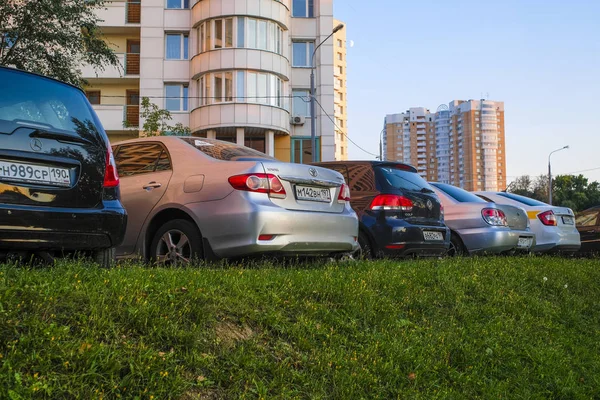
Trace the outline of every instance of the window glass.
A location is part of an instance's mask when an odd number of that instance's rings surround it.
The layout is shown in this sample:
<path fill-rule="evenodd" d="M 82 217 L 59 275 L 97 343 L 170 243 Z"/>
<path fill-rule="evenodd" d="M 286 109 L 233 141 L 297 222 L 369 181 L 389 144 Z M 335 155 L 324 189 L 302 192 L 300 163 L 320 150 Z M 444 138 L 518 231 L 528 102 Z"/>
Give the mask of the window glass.
<path fill-rule="evenodd" d="M 137 144 L 121 145 L 118 152 L 115 157 L 118 174 L 122 177 L 126 177 L 155 171 L 157 162 L 163 150 L 162 146 L 158 144 L 143 143 L 145 144 Z"/>
<path fill-rule="evenodd" d="M 182 35 L 178 34 L 166 34 L 166 59 L 181 59 L 181 39 Z"/>
<path fill-rule="evenodd" d="M 576 225 L 579 226 L 596 226 L 597 220 L 600 213 L 600 211 L 598 210 L 593 210 L 591 211 L 582 213 L 576 217 Z"/>
<path fill-rule="evenodd" d="M 189 39 L 188 35 L 183 35 L 183 59 L 189 59 L 189 47 L 188 49 L 189 43 Z"/>
<path fill-rule="evenodd" d="M 311 58 L 314 46 L 314 42 L 293 42 L 292 47 L 292 65 L 295 67 L 305 67 L 310 66 L 310 58 Z"/>
<path fill-rule="evenodd" d="M 314 17 L 314 0 L 293 0 L 292 7 L 292 17 Z"/>
<path fill-rule="evenodd" d="M 227 18 L 229 19 L 225 19 L 225 47 L 229 48 L 233 47 L 233 18 Z"/>
<path fill-rule="evenodd" d="M 83 135 L 83 124 L 89 124 L 93 126 L 95 121 L 91 114 L 89 105 L 83 93 L 74 87 L 34 75 L 26 74 L 15 70 L 5 69 L 0 69 L 0 80 L 1 84 L 0 97 L 0 133 L 10 133 L 21 126 L 28 126 L 28 122 L 34 123 L 37 128 L 40 124 L 52 128 L 69 132 L 76 132 Z"/>
<path fill-rule="evenodd" d="M 237 101 L 240 102 L 244 102 L 246 101 L 245 96 L 245 75 L 244 71 L 238 71 L 237 74 L 237 93 L 236 93 L 238 97 Z"/>
<path fill-rule="evenodd" d="M 250 48 L 257 48 L 257 41 L 256 30 L 257 20 L 248 18 L 247 23 L 247 30 L 248 34 L 247 41 L 247 47 Z"/>
<path fill-rule="evenodd" d="M 405 167 L 379 166 L 375 168 L 376 173 L 379 173 L 387 183 L 389 185 L 395 188 L 399 188 L 407 190 L 420 191 L 423 189 L 427 189 L 431 190 L 429 185 L 419 174 L 403 168 Z"/>
<path fill-rule="evenodd" d="M 188 110 L 188 87 L 187 85 L 183 85 L 183 110 L 186 111 Z"/>
<path fill-rule="evenodd" d="M 99 91 L 86 91 L 85 93 L 87 98 L 90 103 L 90 104 L 94 104 L 97 105 L 101 103 L 101 92 Z"/>
<path fill-rule="evenodd" d="M 160 156 L 156 165 L 155 171 L 163 171 L 170 170 L 171 168 L 171 162 L 168 154 L 166 150 L 163 149 L 163 150 Z"/>
<path fill-rule="evenodd" d="M 198 138 L 180 138 L 206 155 L 219 160 L 230 161 L 234 161 L 246 158 L 260 158 L 272 160 L 276 159 L 254 149 L 232 143 L 212 139 Z M 264 143 L 264 138 L 257 138 L 256 140 L 262 139 Z"/>
<path fill-rule="evenodd" d="M 165 84 L 165 106 L 167 110 L 172 111 L 186 111 L 188 108 L 188 86 L 180 84 Z"/>
<path fill-rule="evenodd" d="M 440 183 L 432 183 L 431 185 L 435 187 L 440 190 L 453 199 L 458 202 L 487 203 L 487 201 L 465 190 L 451 185 Z"/>
<path fill-rule="evenodd" d="M 309 110 L 310 94 L 308 90 L 293 90 L 292 93 L 293 98 L 292 109 L 293 115 L 306 116 L 310 116 Z"/>
<path fill-rule="evenodd" d="M 548 204 L 540 201 L 523 196 L 511 193 L 505 192 L 501 192 L 503 193 L 498 193 L 498 196 L 504 197 L 521 203 L 530 206 L 548 206 Z"/>
<path fill-rule="evenodd" d="M 267 88 L 267 75 L 265 74 L 259 73 L 261 74 L 257 74 L 257 102 L 265 104 L 268 103 Z"/>
<path fill-rule="evenodd" d="M 223 97 L 222 88 L 222 75 L 220 74 L 215 74 L 214 77 L 214 92 L 215 102 L 222 102 L 222 95 Z"/>
<path fill-rule="evenodd" d="M 213 21 L 214 26 L 215 40 L 214 48 L 218 49 L 223 47 L 223 21 L 220 19 L 218 19 Z"/>
<path fill-rule="evenodd" d="M 245 18 L 243 17 L 238 17 L 237 20 L 237 47 L 241 48 L 245 47 Z"/>
<path fill-rule="evenodd" d="M 226 72 L 224 73 L 225 83 L 225 101 L 233 101 L 233 73 L 231 72 Z"/>
<path fill-rule="evenodd" d="M 267 50 L 267 22 L 263 20 L 259 20 L 258 23 L 258 33 L 257 48 L 263 50 Z"/>

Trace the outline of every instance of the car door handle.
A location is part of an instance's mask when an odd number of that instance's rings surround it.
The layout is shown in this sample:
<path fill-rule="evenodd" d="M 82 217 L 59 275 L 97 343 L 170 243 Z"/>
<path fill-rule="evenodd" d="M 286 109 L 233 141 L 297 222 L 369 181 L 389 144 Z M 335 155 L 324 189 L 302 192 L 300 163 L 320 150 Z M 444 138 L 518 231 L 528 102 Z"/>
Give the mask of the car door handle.
<path fill-rule="evenodd" d="M 149 191 L 155 188 L 158 188 L 162 186 L 162 184 L 154 181 L 151 182 L 150 181 L 147 185 L 143 186 L 143 190 L 144 189 L 148 191 Z"/>

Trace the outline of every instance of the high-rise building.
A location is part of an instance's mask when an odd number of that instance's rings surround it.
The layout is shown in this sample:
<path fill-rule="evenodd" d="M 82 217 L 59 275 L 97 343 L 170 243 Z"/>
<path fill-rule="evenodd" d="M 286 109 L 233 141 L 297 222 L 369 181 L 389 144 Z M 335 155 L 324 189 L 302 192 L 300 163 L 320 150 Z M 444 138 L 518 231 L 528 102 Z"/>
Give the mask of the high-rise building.
<path fill-rule="evenodd" d="M 383 140 L 383 149 L 384 159 L 399 161 L 410 164 L 416 167 L 420 175 L 429 180 L 433 180 L 437 179 L 435 135 L 435 114 L 431 113 L 428 109 L 421 107 L 416 108 L 410 108 L 406 113 L 387 115 L 385 119 L 384 135 Z"/>
<path fill-rule="evenodd" d="M 82 68 L 84 78 L 89 82 L 86 92 L 113 143 L 140 135 L 140 99 L 146 97 L 160 108 L 169 110 L 173 118 L 171 124 L 181 123 L 191 129 L 192 135 L 236 142 L 257 149 L 284 161 L 307 162 L 312 158 L 310 111 L 310 86 L 311 58 L 315 46 L 330 35 L 334 24 L 332 0 L 114 0 L 98 11 L 101 27 L 106 39 L 117 53 L 122 67 L 97 71 L 87 65 Z M 315 54 L 317 141 L 317 153 L 322 160 L 332 160 L 343 151 L 333 123 L 328 116 L 334 117 L 335 86 L 340 82 L 334 75 L 334 53 L 338 52 L 339 34 L 322 44 Z M 345 76 L 340 91 L 345 102 Z"/>
<path fill-rule="evenodd" d="M 422 176 L 428 180 L 449 183 L 470 190 L 503 190 L 506 186 L 505 140 L 504 119 L 504 103 L 487 100 L 454 100 L 447 105 L 440 106 L 435 114 L 424 108 L 412 108 L 404 114 L 387 115 L 385 119 L 384 140 L 385 159 L 406 162 L 416 166 Z"/>
<path fill-rule="evenodd" d="M 335 144 L 335 160 L 348 160 L 347 123 L 347 80 L 346 41 L 346 30 L 342 29 L 334 34 L 334 114 L 336 123 Z M 334 27 L 343 22 L 334 19 Z"/>

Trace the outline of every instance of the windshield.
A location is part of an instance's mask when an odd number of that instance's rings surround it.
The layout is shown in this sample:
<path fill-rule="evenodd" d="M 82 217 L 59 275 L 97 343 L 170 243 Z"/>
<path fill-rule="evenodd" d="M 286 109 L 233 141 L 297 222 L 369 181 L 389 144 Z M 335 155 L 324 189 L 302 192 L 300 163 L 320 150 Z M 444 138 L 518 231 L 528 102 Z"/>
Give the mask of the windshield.
<path fill-rule="evenodd" d="M 0 131 L 4 133 L 12 133 L 16 128 L 27 127 L 72 133 L 77 132 L 83 124 L 87 125 L 91 123 L 95 125 L 90 107 L 83 93 L 71 86 L 49 79 L 15 70 L 0 68 L 0 81 L 2 85 L 0 92 Z"/>
<path fill-rule="evenodd" d="M 498 193 L 499 196 L 507 198 L 521 203 L 530 206 L 548 206 L 548 204 L 539 201 L 534 199 L 511 193 L 501 192 L 503 193 Z"/>
<path fill-rule="evenodd" d="M 217 160 L 230 161 L 241 161 L 249 159 L 254 159 L 258 158 L 266 160 L 276 160 L 276 159 L 256 150 L 243 146 L 228 142 L 218 140 L 202 138 L 186 137 L 187 138 L 179 138 L 188 143 L 203 153 Z"/>
<path fill-rule="evenodd" d="M 432 190 L 428 183 L 418 174 L 414 172 L 396 168 L 388 167 L 377 167 L 376 170 L 380 171 L 383 177 L 389 185 L 396 188 L 415 191 L 432 192 Z"/>
<path fill-rule="evenodd" d="M 453 199 L 458 202 L 465 203 L 487 203 L 486 201 L 475 195 L 465 190 L 448 184 L 438 183 L 432 183 L 432 185 L 440 190 Z"/>

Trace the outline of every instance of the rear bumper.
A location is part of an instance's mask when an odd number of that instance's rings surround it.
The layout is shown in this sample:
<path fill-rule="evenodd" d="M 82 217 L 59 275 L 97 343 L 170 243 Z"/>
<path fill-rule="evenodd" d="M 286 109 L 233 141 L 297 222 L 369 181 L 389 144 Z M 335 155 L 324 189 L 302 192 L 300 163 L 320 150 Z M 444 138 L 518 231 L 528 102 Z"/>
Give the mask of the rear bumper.
<path fill-rule="evenodd" d="M 392 217 L 378 218 L 367 214 L 363 216 L 362 222 L 369 232 L 373 241 L 376 253 L 388 257 L 402 257 L 414 255 L 423 256 L 436 256 L 445 255 L 448 250 L 450 242 L 450 231 L 446 226 L 440 223 L 438 226 L 422 225 L 414 225 L 403 219 Z M 425 231 L 438 232 L 442 234 L 442 240 L 425 240 L 423 233 Z"/>
<path fill-rule="evenodd" d="M 577 251 L 581 246 L 580 233 L 574 228 L 568 231 L 551 227 L 543 227 L 536 232 L 537 243 L 533 250 L 535 252 L 568 252 Z"/>
<path fill-rule="evenodd" d="M 356 214 L 347 206 L 342 213 L 330 213 L 288 210 L 271 203 L 266 196 L 254 196 L 252 201 L 248 201 L 245 196 L 237 192 L 233 193 L 221 201 L 188 204 L 184 207 L 194 216 L 202 234 L 216 256 L 226 258 L 266 254 L 279 255 L 325 255 L 355 252 L 358 248 L 358 220 Z M 259 240 L 259 235 L 274 235 L 271 240 Z"/>
<path fill-rule="evenodd" d="M 484 227 L 480 228 L 457 230 L 457 232 L 470 255 L 471 254 L 479 254 L 484 253 L 497 254 L 514 250 L 528 252 L 535 244 L 535 235 L 529 231 L 524 231 L 512 230 L 508 228 Z M 528 239 L 528 245 L 524 246 L 519 246 L 519 238 Z"/>
<path fill-rule="evenodd" d="M 107 201 L 104 208 L 94 209 L 83 209 L 39 207 L 0 204 L 0 249 L 4 251 L 61 250 L 91 250 L 118 246 L 123 241 L 127 219 L 126 212 L 119 201 Z"/>

